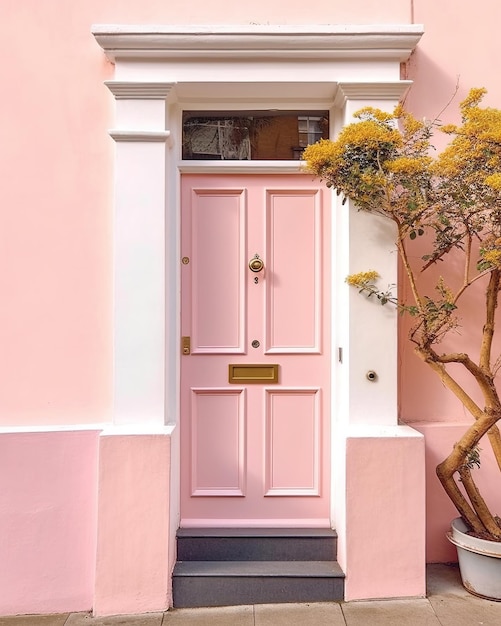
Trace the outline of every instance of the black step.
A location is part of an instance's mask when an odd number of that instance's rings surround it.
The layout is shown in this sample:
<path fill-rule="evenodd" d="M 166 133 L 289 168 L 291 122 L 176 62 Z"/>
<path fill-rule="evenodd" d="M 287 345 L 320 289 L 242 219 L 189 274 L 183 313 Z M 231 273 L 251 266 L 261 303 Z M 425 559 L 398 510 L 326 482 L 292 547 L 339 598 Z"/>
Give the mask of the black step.
<path fill-rule="evenodd" d="M 176 608 L 298 602 L 321 602 L 342 600 L 344 596 L 344 574 L 335 561 L 192 561 L 178 562 L 174 568 L 173 579 L 173 603 Z"/>
<path fill-rule="evenodd" d="M 342 600 L 344 596 L 344 575 L 336 561 L 337 535 L 332 529 L 306 528 L 180 528 L 177 535 L 178 560 L 173 571 L 173 603 L 176 608 L 295 602 L 321 602 Z"/>
<path fill-rule="evenodd" d="M 179 528 L 177 535 L 177 557 L 178 561 L 282 561 L 335 561 L 337 548 L 337 534 L 332 529 L 313 528 Z"/>

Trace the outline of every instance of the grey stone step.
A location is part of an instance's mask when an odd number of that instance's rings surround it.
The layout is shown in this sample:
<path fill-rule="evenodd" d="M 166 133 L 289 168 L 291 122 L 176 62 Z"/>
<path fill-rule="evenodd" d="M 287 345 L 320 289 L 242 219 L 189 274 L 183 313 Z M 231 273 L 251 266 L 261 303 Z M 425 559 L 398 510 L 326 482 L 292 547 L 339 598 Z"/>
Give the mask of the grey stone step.
<path fill-rule="evenodd" d="M 237 561 L 274 561 L 335 561 L 337 549 L 337 534 L 332 529 L 312 528 L 179 528 L 177 535 L 178 561 L 187 561 L 191 560 L 202 561 L 230 560 Z"/>
<path fill-rule="evenodd" d="M 320 602 L 341 600 L 344 596 L 344 575 L 337 563 L 333 561 L 196 561 L 178 562 L 173 571 L 173 605 L 177 608 L 294 602 Z"/>

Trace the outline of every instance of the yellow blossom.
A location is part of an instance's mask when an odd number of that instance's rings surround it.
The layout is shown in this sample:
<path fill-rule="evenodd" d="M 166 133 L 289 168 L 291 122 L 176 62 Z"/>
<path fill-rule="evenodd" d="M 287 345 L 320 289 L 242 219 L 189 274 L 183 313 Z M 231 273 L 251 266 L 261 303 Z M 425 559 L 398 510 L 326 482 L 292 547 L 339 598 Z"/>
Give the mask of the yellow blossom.
<path fill-rule="evenodd" d="M 389 172 L 406 174 L 407 175 L 413 175 L 422 172 L 431 162 L 431 158 L 427 157 L 416 157 L 402 156 L 392 160 L 385 162 L 385 167 Z"/>
<path fill-rule="evenodd" d="M 353 274 L 346 277 L 345 282 L 351 286 L 362 287 L 372 283 L 380 277 L 377 271 L 373 270 L 369 270 L 364 272 L 360 272 L 356 274 Z"/>
<path fill-rule="evenodd" d="M 492 250 L 487 250 L 482 253 L 482 258 L 488 263 L 493 266 L 500 267 L 501 265 L 501 249 L 490 249 Z"/>
<path fill-rule="evenodd" d="M 498 172 L 491 175 L 485 178 L 485 184 L 491 187 L 496 190 L 501 190 L 501 173 Z"/>
<path fill-rule="evenodd" d="M 478 106 L 487 91 L 485 88 L 472 88 L 469 92 L 468 96 L 461 102 L 460 107 L 464 114 L 468 109 Z"/>
<path fill-rule="evenodd" d="M 367 106 L 355 112 L 354 117 L 358 119 L 363 119 L 365 118 L 372 119 L 385 123 L 390 122 L 395 119 L 395 113 L 388 113 L 379 109 L 373 107 Z"/>

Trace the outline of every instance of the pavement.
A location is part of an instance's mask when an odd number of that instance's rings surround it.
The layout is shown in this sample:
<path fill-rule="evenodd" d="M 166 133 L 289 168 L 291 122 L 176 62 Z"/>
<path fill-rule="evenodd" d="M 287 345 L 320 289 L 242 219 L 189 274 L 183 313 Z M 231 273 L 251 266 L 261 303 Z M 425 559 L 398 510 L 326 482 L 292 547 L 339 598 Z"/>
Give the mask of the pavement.
<path fill-rule="evenodd" d="M 9 617 L 0 617 L 0 626 L 478 626 L 501 626 L 501 603 L 485 600 L 471 595 L 462 587 L 457 565 L 436 564 L 427 566 L 427 598 L 321 603 L 254 605 L 231 607 L 187 609 L 174 609 L 164 612 L 135 615 L 94 618 L 88 613 L 69 613 L 53 615 L 21 615 Z"/>

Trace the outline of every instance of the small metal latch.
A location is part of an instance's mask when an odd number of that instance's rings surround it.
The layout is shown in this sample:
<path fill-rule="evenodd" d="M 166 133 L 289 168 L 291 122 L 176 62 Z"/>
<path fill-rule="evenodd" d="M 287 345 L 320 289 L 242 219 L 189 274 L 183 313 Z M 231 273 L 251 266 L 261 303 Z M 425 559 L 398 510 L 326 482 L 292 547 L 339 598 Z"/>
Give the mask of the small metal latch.
<path fill-rule="evenodd" d="M 185 355 L 189 355 L 191 352 L 191 340 L 189 336 L 183 336 L 182 339 L 182 354 Z"/>

